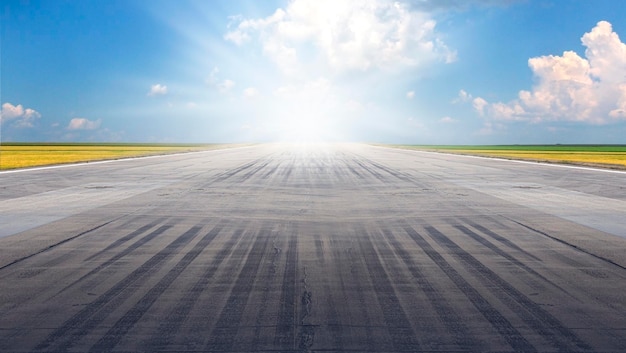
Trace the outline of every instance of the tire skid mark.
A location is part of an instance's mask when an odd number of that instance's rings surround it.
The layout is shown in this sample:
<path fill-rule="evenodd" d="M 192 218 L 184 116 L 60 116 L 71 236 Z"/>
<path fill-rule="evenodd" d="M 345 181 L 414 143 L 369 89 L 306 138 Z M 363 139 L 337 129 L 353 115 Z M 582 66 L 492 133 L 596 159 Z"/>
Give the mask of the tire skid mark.
<path fill-rule="evenodd" d="M 60 254 L 54 258 L 40 265 L 40 267 L 47 268 L 51 268 L 68 261 L 69 258 L 84 255 L 85 250 L 80 247 L 75 248 L 70 250 L 66 252 Z M 118 227 L 123 227 L 129 224 L 134 220 L 130 219 L 125 222 Z M 114 232 L 116 228 L 108 231 L 110 232 Z"/>
<path fill-rule="evenodd" d="M 323 267 L 325 263 L 324 247 L 324 243 L 319 234 L 320 233 L 316 233 L 312 236 L 314 237 L 315 249 L 316 255 Z"/>
<path fill-rule="evenodd" d="M 409 236 L 424 252 L 453 282 L 492 326 L 506 341 L 511 346 L 515 352 L 537 352 L 536 348 L 522 336 L 520 332 L 497 310 L 456 270 L 426 241 L 424 237 L 403 221 L 402 227 Z"/>
<path fill-rule="evenodd" d="M 240 182 L 243 182 L 247 180 L 251 177 L 267 167 L 270 163 L 270 161 L 269 160 L 262 162 L 260 161 L 256 164 L 261 164 L 246 173 L 241 177 Z"/>
<path fill-rule="evenodd" d="M 335 301 L 332 294 L 332 290 L 328 279 L 329 275 L 322 278 L 324 290 L 326 294 L 326 300 L 323 306 L 326 310 L 326 317 L 329 318 L 328 326 L 334 328 L 330 330 L 333 348 L 341 352 L 344 348 L 342 339 L 343 335 L 343 327 L 337 310 L 335 305 Z M 323 262 L 323 267 L 325 272 L 329 273 L 336 270 L 337 266 L 330 266 Z M 318 260 L 322 262 L 322 260 L 318 255 Z"/>
<path fill-rule="evenodd" d="M 220 174 L 216 177 L 215 181 L 219 181 L 218 182 L 226 180 L 232 177 L 237 174 L 242 172 L 250 168 L 259 162 L 257 161 L 259 160 L 254 160 L 243 165 L 235 168 L 233 169 Z"/>
<path fill-rule="evenodd" d="M 463 219 L 463 221 L 467 223 L 474 228 L 485 234 L 495 240 L 505 245 L 510 248 L 522 253 L 527 256 L 537 261 L 542 261 L 539 258 L 523 249 L 514 243 L 502 236 L 479 224 Z"/>
<path fill-rule="evenodd" d="M 196 305 L 197 311 L 186 320 L 185 327 L 189 329 L 184 333 L 185 337 L 193 337 L 194 339 L 186 343 L 190 350 L 201 350 L 206 346 L 210 332 L 214 329 L 218 316 L 223 309 L 227 299 L 226 296 L 232 290 L 233 282 L 241 271 L 243 262 L 252 247 L 255 234 L 251 231 L 247 230 L 248 221 L 245 221 L 246 226 L 241 226 L 244 230 L 240 240 L 234 246 L 230 254 L 225 258 L 223 263 L 215 273 L 210 286 L 206 292 L 206 296 L 198 296 L 199 303 Z M 215 306 L 212 301 L 216 301 Z M 217 298 L 213 299 L 215 295 Z"/>
<path fill-rule="evenodd" d="M 279 305 L 279 309 L 274 340 L 274 345 L 279 349 L 296 349 L 295 345 L 296 315 L 297 306 L 296 301 L 296 288 L 298 260 L 297 247 L 297 229 L 294 229 L 292 234 L 289 236 L 288 247 L 286 253 L 286 258 L 285 269 L 283 277 L 281 295 Z"/>
<path fill-rule="evenodd" d="M 387 173 L 397 179 L 400 180 L 411 183 L 415 183 L 416 181 L 410 176 L 408 174 L 397 171 L 383 165 L 372 160 L 368 160 L 366 161 L 379 170 L 383 171 Z"/>
<path fill-rule="evenodd" d="M 125 215 L 103 223 L 80 233 L 70 237 L 51 245 L 47 246 L 47 247 L 29 255 L 16 259 L 9 263 L 5 265 L 0 267 L 0 271 L 11 266 L 28 259 L 53 249 L 70 241 L 99 229 L 108 225 L 124 217 Z"/>
<path fill-rule="evenodd" d="M 192 249 L 188 251 L 160 281 L 154 286 L 128 311 L 111 328 L 91 347 L 90 352 L 110 352 L 128 332 L 135 325 L 157 300 L 192 262 L 197 258 L 222 230 L 225 222 L 220 222 L 194 245 Z M 199 231 L 200 227 L 196 229 Z"/>
<path fill-rule="evenodd" d="M 455 343 L 464 350 L 477 351 L 485 350 L 471 335 L 461 316 L 456 313 L 453 306 L 449 302 L 443 294 L 439 291 L 422 271 L 419 265 L 413 260 L 413 256 L 402 246 L 393 233 L 389 229 L 383 228 L 381 230 L 383 234 L 391 244 L 394 250 L 400 257 L 417 283 L 418 287 L 422 290 L 427 297 L 436 312 L 441 319 L 448 332 L 454 337 Z"/>
<path fill-rule="evenodd" d="M 261 329 L 267 323 L 266 318 L 267 303 L 270 293 L 270 288 L 275 284 L 278 262 L 280 259 L 282 251 L 280 247 L 277 246 L 277 238 L 274 238 L 272 243 L 273 247 L 272 259 L 270 264 L 266 267 L 266 272 L 262 280 L 265 285 L 262 292 L 258 313 L 256 318 L 255 325 L 254 338 L 252 342 L 252 351 L 260 351 L 261 333 Z"/>
<path fill-rule="evenodd" d="M 367 347 L 374 347 L 375 343 L 373 340 L 373 336 L 371 320 L 367 309 L 368 305 L 365 299 L 364 290 L 361 284 L 361 275 L 356 264 L 355 256 L 352 247 L 348 247 L 345 251 L 350 261 L 350 271 L 351 275 L 350 280 L 356 279 L 354 285 L 358 298 L 358 306 L 360 309 L 365 330 Z M 340 278 L 343 292 L 354 292 L 352 291 L 347 291 L 345 286 L 346 280 L 342 275 Z M 336 257 L 340 259 L 341 255 L 337 250 L 335 250 Z"/>
<path fill-rule="evenodd" d="M 293 170 L 295 168 L 293 159 L 292 159 L 287 166 L 282 169 L 286 171 L 283 173 L 282 184 L 287 185 Z"/>
<path fill-rule="evenodd" d="M 107 291 L 70 318 L 57 328 L 45 339 L 36 346 L 34 350 L 49 350 L 51 345 L 58 343 L 54 351 L 61 352 L 66 351 L 92 330 L 109 315 L 113 308 L 117 307 L 137 291 L 141 289 L 140 284 L 144 282 L 164 265 L 166 261 L 172 257 L 198 234 L 202 226 L 194 226 L 177 238 Z M 103 310 L 110 306 L 111 310 Z"/>
<path fill-rule="evenodd" d="M 155 223 L 149 223 L 130 233 L 118 239 L 109 245 L 105 248 L 101 250 L 96 252 L 90 256 L 85 259 L 84 262 L 89 261 L 96 257 L 100 256 L 100 255 L 116 248 L 139 235 L 144 233 L 158 224 Z"/>
<path fill-rule="evenodd" d="M 425 229 L 431 236 L 431 238 L 441 246 L 451 251 L 452 256 L 457 259 L 466 266 L 474 270 L 472 272 L 477 276 L 486 287 L 491 289 L 495 296 L 496 296 L 534 330 L 547 340 L 557 349 L 564 352 L 571 351 L 570 344 L 574 344 L 577 349 L 592 350 L 591 347 L 584 342 L 573 332 L 566 327 L 558 320 L 495 273 L 469 253 L 464 250 L 438 230 L 431 226 L 426 226 Z"/>
<path fill-rule="evenodd" d="M 573 244 L 567 242 L 561 239 L 557 238 L 523 223 L 516 221 L 507 217 L 511 221 L 529 230 L 558 242 L 572 248 L 591 256 L 595 258 L 610 264 L 618 267 L 626 271 L 626 266 L 623 266 L 609 259 L 596 254 L 590 252 Z"/>
<path fill-rule="evenodd" d="M 377 298 L 382 311 L 386 327 L 391 339 L 395 351 L 420 351 L 421 347 L 416 337 L 405 311 L 402 307 L 398 298 L 396 295 L 394 287 L 389 278 L 372 243 L 371 236 L 364 227 L 359 226 L 357 236 L 365 263 Z"/>
<path fill-rule="evenodd" d="M 528 266 L 517 259 L 508 253 L 503 251 L 492 243 L 466 227 L 462 225 L 455 225 L 454 227 L 466 235 L 473 239 L 485 247 L 491 250 L 495 253 L 506 259 L 512 263 L 526 272 L 541 279 L 542 280 L 547 283 L 558 289 L 570 297 L 575 298 L 571 294 L 561 287 L 555 283 L 551 281 Z"/>
<path fill-rule="evenodd" d="M 280 162 L 275 162 L 273 163 L 277 164 L 268 171 L 261 176 L 262 179 L 268 179 L 271 175 L 275 174 L 278 169 L 280 168 L 281 164 Z"/>
<path fill-rule="evenodd" d="M 379 173 L 370 166 L 365 165 L 361 160 L 355 159 L 355 163 L 359 165 L 362 169 L 366 171 L 373 176 L 379 181 L 383 183 L 388 183 L 388 179 L 383 176 L 383 175 Z"/>
<path fill-rule="evenodd" d="M 171 225 L 164 225 L 146 235 L 122 251 L 121 251 L 114 256 L 102 263 L 71 283 L 67 285 L 59 291 L 52 296 L 52 298 L 60 294 L 89 277 L 94 275 L 118 261 L 120 259 L 149 242 L 166 231 L 172 227 Z"/>
<path fill-rule="evenodd" d="M 232 351 L 232 347 L 238 330 L 241 325 L 241 318 L 253 288 L 259 268 L 262 260 L 266 254 L 271 232 L 268 228 L 262 228 L 260 232 L 257 236 L 247 256 L 246 260 L 226 302 L 214 327 L 210 334 L 210 338 L 205 348 L 208 351 Z"/>
<path fill-rule="evenodd" d="M 186 291 L 182 298 L 178 300 L 176 305 L 169 313 L 166 320 L 162 321 L 146 345 L 146 351 L 160 351 L 165 349 L 167 345 L 172 343 L 173 339 L 180 330 L 181 326 L 190 313 L 193 307 L 202 293 L 204 291 L 222 263 L 231 253 L 233 249 L 243 234 L 245 229 L 245 224 L 244 227 L 236 230 L 228 239 L 223 248 L 214 256 L 212 260 L 206 267 L 204 271 L 191 288 Z"/>

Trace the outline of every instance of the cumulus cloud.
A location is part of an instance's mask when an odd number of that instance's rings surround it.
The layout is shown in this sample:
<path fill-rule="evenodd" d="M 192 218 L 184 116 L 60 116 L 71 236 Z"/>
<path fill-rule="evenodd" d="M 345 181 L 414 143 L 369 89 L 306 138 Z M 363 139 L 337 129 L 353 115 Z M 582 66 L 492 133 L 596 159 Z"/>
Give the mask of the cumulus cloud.
<path fill-rule="evenodd" d="M 221 93 L 224 93 L 228 91 L 234 87 L 235 86 L 235 82 L 231 80 L 227 79 L 220 82 L 216 83 L 216 86 Z"/>
<path fill-rule="evenodd" d="M 454 103 L 467 102 L 473 99 L 472 95 L 465 91 L 466 90 L 461 89 L 458 94 L 457 98 L 455 98 L 452 102 Z"/>
<path fill-rule="evenodd" d="M 413 100 L 412 99 L 414 98 L 415 94 L 415 92 L 413 91 L 408 91 L 406 94 L 407 99 Z"/>
<path fill-rule="evenodd" d="M 457 120 L 451 117 L 447 116 L 445 116 L 439 120 L 439 122 L 447 124 L 453 123 L 457 122 Z"/>
<path fill-rule="evenodd" d="M 520 0 L 415 0 L 411 3 L 413 7 L 426 11 L 441 10 L 464 10 L 471 6 L 505 6 L 516 2 L 520 2 Z"/>
<path fill-rule="evenodd" d="M 252 99 L 258 96 L 259 94 L 259 90 L 253 87 L 249 87 L 243 90 L 243 94 L 246 99 Z"/>
<path fill-rule="evenodd" d="M 582 43 L 586 48 L 584 58 L 573 51 L 566 51 L 561 55 L 547 55 L 529 59 L 528 64 L 536 81 L 531 90 L 520 90 L 516 99 L 506 103 L 500 102 L 490 103 L 480 97 L 471 100 L 476 111 L 490 121 L 496 122 L 517 121 L 536 123 L 562 121 L 596 124 L 607 124 L 626 119 L 626 46 L 612 28 L 609 22 L 601 21 L 589 32 L 584 34 L 581 39 Z"/>
<path fill-rule="evenodd" d="M 167 94 L 167 85 L 155 84 L 153 85 L 152 85 L 147 95 L 150 96 L 164 95 Z"/>
<path fill-rule="evenodd" d="M 72 118 L 67 127 L 67 130 L 94 130 L 99 128 L 101 124 L 101 120 L 99 119 L 94 121 L 86 119 L 87 118 Z"/>
<path fill-rule="evenodd" d="M 220 79 L 219 74 L 220 68 L 214 67 L 209 75 L 208 79 L 205 81 L 210 85 L 216 87 L 220 93 L 225 93 L 232 89 L 235 85 L 235 82 L 229 79 L 223 79 L 225 80 Z"/>
<path fill-rule="evenodd" d="M 265 54 L 269 57 L 286 73 L 293 73 L 309 59 L 317 63 L 322 62 L 333 71 L 364 71 L 376 68 L 394 69 L 399 67 L 414 66 L 435 60 L 450 62 L 455 60 L 457 54 L 448 48 L 435 31 L 436 23 L 428 13 L 415 10 L 405 3 L 389 0 L 337 1 L 332 0 L 293 0 L 283 9 L 277 9 L 271 16 L 256 19 L 232 18 L 231 30 L 223 37 L 239 46 L 254 41 L 260 43 Z M 311 51 L 318 55 L 310 56 Z"/>
<path fill-rule="evenodd" d="M 2 105 L 0 113 L 0 123 L 4 123 L 9 121 L 13 121 L 13 126 L 24 128 L 33 127 L 34 121 L 42 116 L 41 114 L 33 109 L 29 108 L 24 108 L 21 104 L 15 105 L 7 102 Z"/>

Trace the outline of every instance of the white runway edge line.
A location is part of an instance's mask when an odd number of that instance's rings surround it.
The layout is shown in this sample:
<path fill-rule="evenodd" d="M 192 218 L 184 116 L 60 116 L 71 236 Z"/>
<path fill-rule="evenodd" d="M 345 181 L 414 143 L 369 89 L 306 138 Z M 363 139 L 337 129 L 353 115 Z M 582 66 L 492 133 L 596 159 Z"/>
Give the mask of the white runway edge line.
<path fill-rule="evenodd" d="M 28 168 L 12 169 L 13 170 L 0 171 L 0 174 L 6 174 L 53 169 L 85 166 L 110 163 L 115 162 L 121 162 L 139 159 L 146 159 L 166 157 L 189 154 L 205 153 L 237 149 L 250 147 L 252 146 L 239 146 L 241 147 L 221 148 L 211 150 L 197 151 L 184 152 L 168 154 L 163 154 L 147 156 L 130 157 L 117 159 L 111 159 L 95 161 L 89 161 L 74 163 L 45 166 Z"/>
<path fill-rule="evenodd" d="M 407 149 L 401 149 L 404 150 L 419 153 L 430 154 L 434 154 L 456 156 L 468 158 L 480 159 L 487 160 L 495 160 L 504 162 L 508 162 L 553 167 L 573 169 L 592 171 L 604 172 L 609 173 L 626 174 L 626 171 L 609 169 L 598 168 L 569 165 L 553 163 L 546 163 L 540 162 L 509 159 L 494 157 L 472 156 L 474 155 L 459 154 L 443 152 L 436 152 L 419 150 Z M 376 147 L 391 148 L 395 148 L 393 147 L 374 146 Z"/>

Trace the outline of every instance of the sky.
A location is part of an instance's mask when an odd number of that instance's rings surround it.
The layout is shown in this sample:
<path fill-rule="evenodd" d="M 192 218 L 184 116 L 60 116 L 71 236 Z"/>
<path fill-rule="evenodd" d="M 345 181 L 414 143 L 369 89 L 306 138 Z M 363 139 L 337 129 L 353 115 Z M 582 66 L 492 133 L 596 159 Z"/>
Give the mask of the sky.
<path fill-rule="evenodd" d="M 1 5 L 0 64 L 1 141 L 22 142 L 110 142 L 201 143 L 289 141 L 342 141 L 416 144 L 626 144 L 626 1 L 510 0 L 295 0 L 284 1 L 184 0 L 3 0 Z"/>

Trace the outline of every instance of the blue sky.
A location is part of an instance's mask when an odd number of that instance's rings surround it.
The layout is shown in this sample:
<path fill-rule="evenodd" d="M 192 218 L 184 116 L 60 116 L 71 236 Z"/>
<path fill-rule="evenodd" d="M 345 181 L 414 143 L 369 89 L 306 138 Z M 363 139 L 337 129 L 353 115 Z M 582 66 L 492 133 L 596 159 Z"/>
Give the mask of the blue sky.
<path fill-rule="evenodd" d="M 626 143 L 626 1 L 572 1 L 420 0 L 402 1 L 370 0 L 214 1 L 62 0 L 25 1 L 7 0 L 2 2 L 0 94 L 3 141 L 187 142 L 301 141 L 319 140 L 433 144 Z"/>

